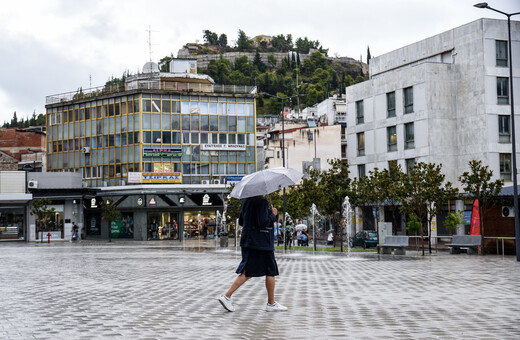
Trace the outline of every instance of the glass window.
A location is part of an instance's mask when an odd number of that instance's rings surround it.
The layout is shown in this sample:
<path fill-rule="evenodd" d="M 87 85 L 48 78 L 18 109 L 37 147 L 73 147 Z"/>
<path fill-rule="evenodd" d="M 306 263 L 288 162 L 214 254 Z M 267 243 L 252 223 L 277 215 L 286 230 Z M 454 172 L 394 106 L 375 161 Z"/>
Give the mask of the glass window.
<path fill-rule="evenodd" d="M 174 144 L 180 144 L 180 133 L 178 132 L 172 132 L 172 139 L 171 143 Z"/>
<path fill-rule="evenodd" d="M 390 151 L 396 151 L 397 149 L 397 141 L 396 130 L 396 126 L 389 126 L 391 127 L 387 127 L 387 150 Z"/>
<path fill-rule="evenodd" d="M 414 111 L 413 104 L 413 87 L 409 87 L 404 89 L 404 112 L 407 113 L 411 113 Z"/>
<path fill-rule="evenodd" d="M 358 170 L 358 178 L 360 178 L 365 177 L 366 173 L 365 172 L 365 165 L 363 164 L 361 164 L 357 166 Z"/>
<path fill-rule="evenodd" d="M 414 123 L 412 122 L 413 123 L 408 123 L 404 125 L 405 129 L 405 149 L 410 149 L 414 148 Z"/>
<path fill-rule="evenodd" d="M 220 116 L 219 119 L 219 130 L 222 131 L 226 131 L 228 130 L 227 121 L 227 116 Z"/>
<path fill-rule="evenodd" d="M 505 77 L 497 77 L 497 103 L 500 104 L 509 104 L 509 78 Z"/>
<path fill-rule="evenodd" d="M 364 123 L 364 107 L 362 99 L 361 101 L 356 101 L 356 124 L 360 124 Z"/>
<path fill-rule="evenodd" d="M 161 101 L 158 99 L 153 99 L 151 102 L 151 106 L 152 112 L 161 112 L 160 105 L 161 105 Z"/>
<path fill-rule="evenodd" d="M 191 133 L 191 144 L 199 144 L 199 133 Z"/>
<path fill-rule="evenodd" d="M 182 143 L 185 144 L 189 144 L 190 137 L 190 133 L 188 132 L 183 132 L 182 135 Z"/>
<path fill-rule="evenodd" d="M 180 115 L 175 114 L 170 118 L 172 119 L 171 128 L 173 130 L 180 130 Z"/>
<path fill-rule="evenodd" d="M 171 132 L 169 131 L 162 131 L 162 143 L 166 144 L 170 144 L 171 142 Z"/>
<path fill-rule="evenodd" d="M 186 114 L 190 113 L 189 112 L 189 103 L 190 102 L 185 101 L 181 102 L 181 113 Z"/>
<path fill-rule="evenodd" d="M 209 114 L 209 110 L 208 103 L 200 103 L 200 114 Z"/>
<path fill-rule="evenodd" d="M 239 116 L 241 117 L 238 117 L 237 127 L 237 131 L 241 132 L 245 132 L 246 130 L 246 117 Z"/>
<path fill-rule="evenodd" d="M 507 153 L 502 153 L 499 155 L 500 163 L 500 179 L 510 181 L 512 177 L 511 174 L 511 154 Z"/>
<path fill-rule="evenodd" d="M 413 168 L 415 164 L 415 159 L 413 158 L 409 158 L 411 159 L 407 159 L 405 160 L 406 170 L 408 174 Z"/>
<path fill-rule="evenodd" d="M 364 132 L 361 132 L 357 134 L 357 148 L 358 156 L 364 156 L 365 154 L 365 145 Z"/>
<path fill-rule="evenodd" d="M 144 130 L 148 130 L 151 129 L 151 115 L 149 114 L 142 114 L 142 127 Z"/>
<path fill-rule="evenodd" d="M 163 114 L 162 117 L 162 124 L 161 126 L 162 130 L 171 130 L 171 118 L 169 114 Z"/>
<path fill-rule="evenodd" d="M 499 142 L 506 143 L 507 143 L 511 142 L 510 121 L 510 116 L 506 115 L 500 115 L 498 116 L 499 130 Z"/>
<path fill-rule="evenodd" d="M 216 116 L 210 116 L 210 131 L 218 131 L 218 117 Z"/>
<path fill-rule="evenodd" d="M 391 92 L 386 94 L 387 108 L 387 117 L 394 117 L 396 116 L 395 107 L 395 92 Z"/>
<path fill-rule="evenodd" d="M 184 131 L 190 130 L 190 117 L 188 116 L 183 116 L 182 119 L 182 130 L 186 130 Z"/>
<path fill-rule="evenodd" d="M 152 130 L 160 130 L 161 128 L 161 115 L 159 114 L 152 114 Z"/>
<path fill-rule="evenodd" d="M 191 117 L 191 130 L 195 130 L 198 131 L 199 129 L 199 115 L 195 114 L 192 114 Z"/>
<path fill-rule="evenodd" d="M 171 112 L 174 113 L 179 113 L 180 111 L 180 102 L 176 101 L 172 101 L 171 104 Z"/>
<path fill-rule="evenodd" d="M 237 131 L 237 118 L 233 116 L 229 116 L 228 119 L 228 131 Z"/>
<path fill-rule="evenodd" d="M 201 115 L 203 116 L 200 116 L 200 130 L 203 131 L 209 131 L 209 116 L 205 115 Z"/>
<path fill-rule="evenodd" d="M 143 100 L 143 112 L 151 112 L 151 100 L 147 99 L 148 100 Z"/>
<path fill-rule="evenodd" d="M 507 41 L 500 40 L 496 40 L 496 66 L 502 66 L 507 67 L 508 65 L 508 46 Z"/>

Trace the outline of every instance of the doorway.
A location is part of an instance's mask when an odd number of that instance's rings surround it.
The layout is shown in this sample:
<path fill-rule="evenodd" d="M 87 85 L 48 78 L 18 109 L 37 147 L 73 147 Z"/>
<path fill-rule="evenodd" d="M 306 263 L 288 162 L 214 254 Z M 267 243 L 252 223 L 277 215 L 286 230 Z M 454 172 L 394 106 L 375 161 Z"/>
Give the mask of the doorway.
<path fill-rule="evenodd" d="M 175 240 L 179 239 L 179 229 L 178 225 L 179 217 L 179 212 L 149 212 L 147 215 L 147 240 Z"/>

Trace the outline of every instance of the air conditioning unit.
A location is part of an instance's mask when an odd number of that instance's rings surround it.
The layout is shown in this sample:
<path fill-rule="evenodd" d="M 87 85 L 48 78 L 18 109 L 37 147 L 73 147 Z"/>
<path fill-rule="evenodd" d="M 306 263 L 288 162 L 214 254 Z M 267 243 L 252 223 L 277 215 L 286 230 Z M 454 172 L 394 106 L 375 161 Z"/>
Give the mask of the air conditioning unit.
<path fill-rule="evenodd" d="M 218 179 L 214 179 L 213 182 L 213 184 L 220 184 L 220 180 Z"/>
<path fill-rule="evenodd" d="M 209 185 L 210 183 L 210 181 L 208 180 L 202 180 L 202 185 Z"/>
<path fill-rule="evenodd" d="M 82 149 L 82 153 L 86 153 L 84 154 L 90 153 L 90 147 L 83 147 Z"/>
<path fill-rule="evenodd" d="M 38 181 L 34 180 L 30 180 L 28 183 L 28 187 L 31 188 L 38 188 Z"/>
<path fill-rule="evenodd" d="M 503 206 L 502 209 L 502 216 L 505 217 L 513 217 L 515 216 L 514 211 L 514 207 L 510 206 Z"/>

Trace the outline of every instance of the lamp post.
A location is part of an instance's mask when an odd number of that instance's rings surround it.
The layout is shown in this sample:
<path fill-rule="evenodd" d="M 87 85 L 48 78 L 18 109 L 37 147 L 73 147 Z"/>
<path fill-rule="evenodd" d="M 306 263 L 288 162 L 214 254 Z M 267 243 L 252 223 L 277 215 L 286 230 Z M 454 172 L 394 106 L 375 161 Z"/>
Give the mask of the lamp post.
<path fill-rule="evenodd" d="M 520 236 L 518 200 L 517 175 L 516 154 L 515 126 L 514 103 L 513 78 L 512 48 L 511 37 L 511 16 L 520 14 L 520 12 L 510 13 L 506 13 L 491 7 L 486 2 L 474 4 L 474 7 L 491 10 L 507 16 L 508 32 L 508 46 L 509 68 L 510 92 L 511 121 L 512 129 L 511 133 L 512 137 L 512 152 L 513 174 L 513 180 L 514 186 L 513 190 L 514 196 L 514 210 L 515 240 L 516 257 L 518 262 L 520 259 Z"/>
<path fill-rule="evenodd" d="M 281 99 L 282 129 L 282 163 L 285 168 L 285 140 L 284 135 L 285 137 L 284 123 L 285 119 L 284 110 L 284 101 L 287 99 L 302 97 L 304 96 L 304 94 L 300 94 L 293 96 L 281 97 L 262 92 L 261 94 L 271 97 Z M 286 239 L 287 241 L 286 233 L 287 231 L 285 227 L 286 202 L 286 190 L 284 186 L 283 191 L 283 222 L 282 226 L 284 233 L 284 253 L 287 248 L 287 244 Z"/>

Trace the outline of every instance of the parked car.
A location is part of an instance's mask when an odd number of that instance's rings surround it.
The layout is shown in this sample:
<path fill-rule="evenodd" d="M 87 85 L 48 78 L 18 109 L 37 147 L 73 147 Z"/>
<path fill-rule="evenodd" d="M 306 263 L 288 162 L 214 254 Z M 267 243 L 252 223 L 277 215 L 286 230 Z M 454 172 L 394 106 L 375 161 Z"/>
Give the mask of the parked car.
<path fill-rule="evenodd" d="M 378 240 L 376 231 L 372 230 L 365 230 L 355 234 L 350 240 L 350 247 L 354 247 L 359 246 L 364 247 L 362 248 L 376 247 L 378 243 Z"/>

